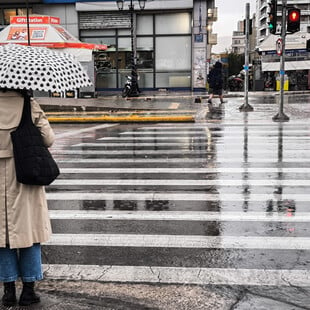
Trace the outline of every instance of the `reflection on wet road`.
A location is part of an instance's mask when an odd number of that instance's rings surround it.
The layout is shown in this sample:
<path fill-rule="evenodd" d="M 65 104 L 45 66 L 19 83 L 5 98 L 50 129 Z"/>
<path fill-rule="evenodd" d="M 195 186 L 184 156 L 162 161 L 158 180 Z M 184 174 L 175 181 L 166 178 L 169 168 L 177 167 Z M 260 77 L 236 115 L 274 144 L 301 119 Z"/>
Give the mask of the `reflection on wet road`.
<path fill-rule="evenodd" d="M 53 152 L 61 168 L 61 177 L 47 188 L 49 205 L 54 234 L 52 240 L 44 247 L 45 263 L 51 264 L 48 273 L 52 277 L 95 279 L 105 281 L 114 281 L 244 285 L 286 285 L 309 286 L 310 246 L 309 210 L 310 164 L 310 125 L 304 121 L 285 123 L 274 123 L 266 117 L 266 112 L 275 107 L 268 107 L 264 113 L 260 105 L 252 114 L 237 113 L 235 109 L 227 105 L 225 112 L 218 119 L 206 120 L 191 124 L 115 124 L 56 127 L 58 140 Z"/>

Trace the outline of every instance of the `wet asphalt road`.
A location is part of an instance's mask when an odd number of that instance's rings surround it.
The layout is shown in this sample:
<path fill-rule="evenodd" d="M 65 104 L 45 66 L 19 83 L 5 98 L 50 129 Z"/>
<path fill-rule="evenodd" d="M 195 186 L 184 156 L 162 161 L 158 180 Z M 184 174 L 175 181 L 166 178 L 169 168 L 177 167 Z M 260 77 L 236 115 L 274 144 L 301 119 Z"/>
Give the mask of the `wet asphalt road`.
<path fill-rule="evenodd" d="M 172 98 L 176 108 L 194 109 L 198 120 L 193 123 L 104 124 L 74 124 L 68 125 L 52 124 L 58 139 L 52 150 L 61 168 L 61 175 L 47 190 L 54 236 L 44 247 L 44 261 L 47 279 L 88 280 L 97 282 L 148 283 L 169 285 L 198 284 L 205 288 L 216 286 L 213 297 L 227 293 L 229 302 L 212 305 L 212 297 L 201 306 L 162 306 L 160 299 L 152 298 L 152 309 L 309 309 L 310 266 L 309 195 L 310 180 L 309 133 L 310 95 L 285 96 L 285 112 L 291 119 L 286 123 L 273 123 L 272 118 L 278 111 L 277 96 L 256 96 L 249 99 L 255 111 L 247 113 L 239 112 L 238 108 L 243 102 L 243 98 L 231 98 L 220 107 L 214 99 L 214 111 L 207 111 L 207 102 L 195 103 L 187 98 Z M 156 100 L 149 105 L 156 106 Z"/>

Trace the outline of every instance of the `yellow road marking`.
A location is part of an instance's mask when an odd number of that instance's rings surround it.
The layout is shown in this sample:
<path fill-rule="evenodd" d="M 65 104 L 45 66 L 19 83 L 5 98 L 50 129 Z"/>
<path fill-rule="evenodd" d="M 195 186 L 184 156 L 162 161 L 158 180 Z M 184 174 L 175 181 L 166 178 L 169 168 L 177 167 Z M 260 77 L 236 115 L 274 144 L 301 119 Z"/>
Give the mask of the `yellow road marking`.
<path fill-rule="evenodd" d="M 160 116 L 147 116 L 133 115 L 128 116 L 110 116 L 88 117 L 48 117 L 49 122 L 54 123 L 63 123 L 78 122 L 82 123 L 93 122 L 161 122 L 159 121 L 168 122 L 194 122 L 196 118 L 192 115 L 164 116 L 166 115 Z"/>

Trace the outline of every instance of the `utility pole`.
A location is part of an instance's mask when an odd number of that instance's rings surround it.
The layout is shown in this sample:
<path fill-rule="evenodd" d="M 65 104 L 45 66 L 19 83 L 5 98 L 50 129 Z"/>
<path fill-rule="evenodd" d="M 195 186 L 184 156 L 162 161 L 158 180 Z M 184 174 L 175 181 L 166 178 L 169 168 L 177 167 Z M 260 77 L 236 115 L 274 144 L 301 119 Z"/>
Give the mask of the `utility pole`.
<path fill-rule="evenodd" d="M 245 99 L 245 103 L 239 107 L 239 110 L 242 111 L 247 112 L 252 111 L 254 110 L 252 106 L 248 103 L 249 80 L 249 42 L 250 22 L 250 4 L 246 2 L 246 9 L 245 30 L 245 63 L 244 67 L 245 73 L 244 94 Z"/>
<path fill-rule="evenodd" d="M 272 119 L 277 122 L 282 122 L 289 121 L 289 117 L 288 116 L 284 114 L 283 110 L 284 104 L 284 96 L 285 64 L 285 52 L 286 30 L 286 24 L 287 4 L 287 0 L 282 0 L 282 25 L 281 30 L 282 48 L 282 52 L 280 58 L 280 95 L 279 112 Z"/>

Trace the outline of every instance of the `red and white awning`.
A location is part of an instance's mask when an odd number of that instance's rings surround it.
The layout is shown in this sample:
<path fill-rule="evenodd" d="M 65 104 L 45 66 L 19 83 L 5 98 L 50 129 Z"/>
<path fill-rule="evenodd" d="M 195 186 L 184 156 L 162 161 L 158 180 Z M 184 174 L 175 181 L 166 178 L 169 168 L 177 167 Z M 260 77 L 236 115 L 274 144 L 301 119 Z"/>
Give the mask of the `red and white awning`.
<path fill-rule="evenodd" d="M 29 17 L 29 22 L 30 44 L 33 46 L 39 46 L 51 48 L 72 48 L 96 50 L 106 50 L 108 45 L 86 43 L 82 42 L 69 33 L 66 29 L 60 26 L 60 20 L 58 17 L 46 16 L 35 16 L 33 15 Z M 8 26 L 0 32 L 0 44 L 5 44 L 10 43 L 28 45 L 27 16 L 13 16 L 10 21 L 10 25 Z"/>

